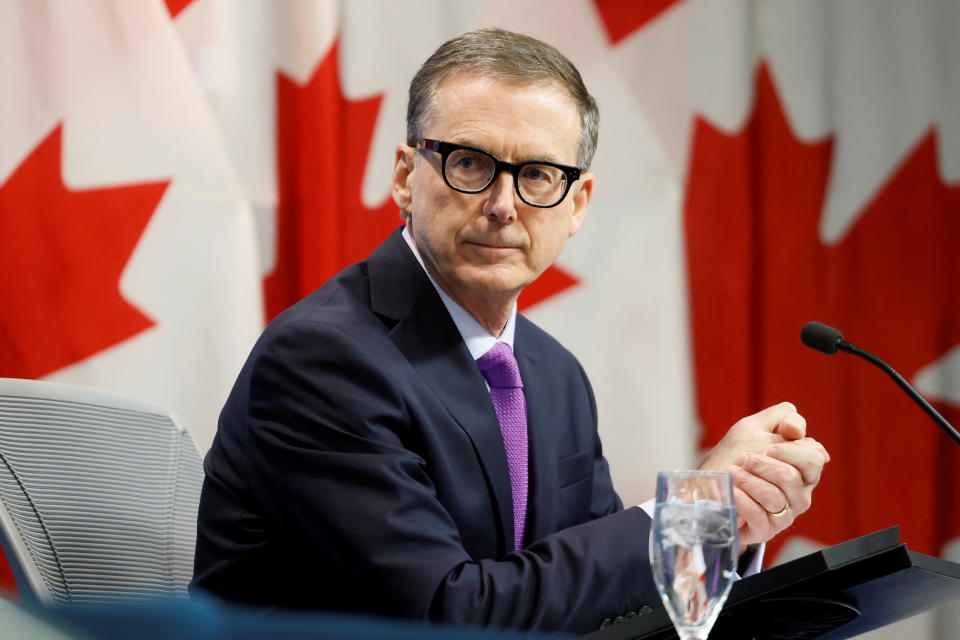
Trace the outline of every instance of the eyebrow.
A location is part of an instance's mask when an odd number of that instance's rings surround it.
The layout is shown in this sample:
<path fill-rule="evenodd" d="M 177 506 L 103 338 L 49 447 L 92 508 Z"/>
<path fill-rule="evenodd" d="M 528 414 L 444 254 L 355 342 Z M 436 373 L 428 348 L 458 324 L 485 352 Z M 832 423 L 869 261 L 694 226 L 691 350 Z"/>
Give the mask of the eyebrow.
<path fill-rule="evenodd" d="M 533 155 L 521 160 L 514 160 L 513 163 L 516 164 L 527 162 L 544 162 L 567 165 L 551 154 L 543 153 Z M 477 149 L 485 152 L 499 158 L 500 157 L 484 145 L 479 144 L 467 139 L 451 139 L 449 142 Z"/>

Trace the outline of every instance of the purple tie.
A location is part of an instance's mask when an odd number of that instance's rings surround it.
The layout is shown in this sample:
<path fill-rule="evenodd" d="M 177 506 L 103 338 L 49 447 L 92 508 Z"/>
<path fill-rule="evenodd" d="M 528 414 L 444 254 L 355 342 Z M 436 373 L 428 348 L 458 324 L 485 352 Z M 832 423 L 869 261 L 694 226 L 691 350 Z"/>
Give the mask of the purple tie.
<path fill-rule="evenodd" d="M 476 361 L 490 388 L 490 394 L 499 423 L 505 448 L 512 493 L 514 520 L 514 549 L 522 549 L 525 524 L 528 489 L 528 449 L 527 414 L 522 382 L 517 362 L 510 347 L 506 343 L 499 342 Z"/>

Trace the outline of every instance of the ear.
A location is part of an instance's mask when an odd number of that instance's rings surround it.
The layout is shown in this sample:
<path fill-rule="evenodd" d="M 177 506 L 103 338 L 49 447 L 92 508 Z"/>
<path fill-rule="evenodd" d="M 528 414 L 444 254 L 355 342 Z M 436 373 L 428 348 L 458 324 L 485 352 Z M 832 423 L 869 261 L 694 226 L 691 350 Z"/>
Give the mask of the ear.
<path fill-rule="evenodd" d="M 573 203 L 573 209 L 569 236 L 572 237 L 580 228 L 585 218 L 592 195 L 594 183 L 594 174 L 591 172 L 585 172 L 581 177 L 573 188 L 577 191 L 572 195 Z"/>
<path fill-rule="evenodd" d="M 396 147 L 395 158 L 395 165 L 393 174 L 391 191 L 394 201 L 401 210 L 408 210 L 412 201 L 411 189 L 409 183 L 414 167 L 414 160 L 415 150 L 405 144 L 400 144 Z"/>

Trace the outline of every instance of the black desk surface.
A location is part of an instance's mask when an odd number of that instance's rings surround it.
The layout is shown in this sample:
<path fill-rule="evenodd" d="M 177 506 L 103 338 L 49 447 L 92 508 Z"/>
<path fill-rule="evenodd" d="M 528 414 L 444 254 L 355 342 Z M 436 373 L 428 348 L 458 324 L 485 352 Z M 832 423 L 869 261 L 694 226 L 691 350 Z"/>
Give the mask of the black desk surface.
<path fill-rule="evenodd" d="M 909 550 L 900 541 L 899 526 L 886 529 L 827 548 L 761 572 L 736 582 L 709 640 L 802 640 L 806 639 L 843 640 L 960 599 L 960 565 Z M 631 619 L 585 636 L 590 640 L 675 640 L 677 635 L 664 608 L 658 608 L 649 614 Z"/>

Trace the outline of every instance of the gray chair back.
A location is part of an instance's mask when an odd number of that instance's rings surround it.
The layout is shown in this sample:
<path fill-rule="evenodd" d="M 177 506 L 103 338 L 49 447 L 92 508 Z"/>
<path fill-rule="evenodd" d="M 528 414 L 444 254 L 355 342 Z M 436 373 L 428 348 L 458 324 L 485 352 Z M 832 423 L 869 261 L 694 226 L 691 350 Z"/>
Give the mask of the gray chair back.
<path fill-rule="evenodd" d="M 56 605 L 74 605 L 184 594 L 192 573 L 198 501 L 203 474 L 198 452 L 183 426 L 166 411 L 113 394 L 55 382 L 0 378 L 0 540 L 11 564 L 22 597 Z"/>

